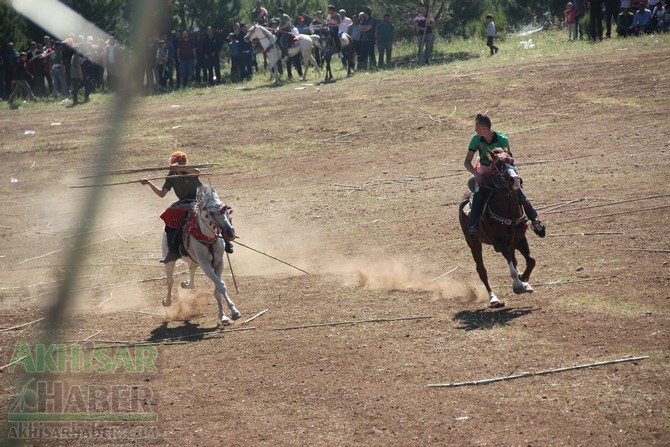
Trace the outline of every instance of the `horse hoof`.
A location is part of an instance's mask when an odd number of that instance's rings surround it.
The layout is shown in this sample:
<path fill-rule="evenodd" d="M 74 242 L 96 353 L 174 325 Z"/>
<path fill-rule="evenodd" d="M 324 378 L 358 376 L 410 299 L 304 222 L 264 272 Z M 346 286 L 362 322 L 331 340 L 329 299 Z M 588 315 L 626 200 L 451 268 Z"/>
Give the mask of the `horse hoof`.
<path fill-rule="evenodd" d="M 515 294 L 532 293 L 534 290 L 530 284 L 526 283 L 521 283 L 523 284 L 515 285 L 513 286 L 513 290 Z"/>
<path fill-rule="evenodd" d="M 183 289 L 188 289 L 189 287 L 189 281 L 182 281 L 180 284 Z"/>
<path fill-rule="evenodd" d="M 171 300 L 167 300 L 166 299 L 162 300 L 162 305 L 165 307 L 170 307 L 171 305 Z"/>
<path fill-rule="evenodd" d="M 232 314 L 232 320 L 238 320 L 242 316 L 240 312 L 236 310 Z"/>
<path fill-rule="evenodd" d="M 489 308 L 501 308 L 505 306 L 505 303 L 494 296 L 494 297 L 491 298 L 489 302 Z"/>
<path fill-rule="evenodd" d="M 224 327 L 227 326 L 231 324 L 230 319 L 224 316 L 225 317 L 221 318 L 218 322 L 218 326 L 220 327 Z"/>

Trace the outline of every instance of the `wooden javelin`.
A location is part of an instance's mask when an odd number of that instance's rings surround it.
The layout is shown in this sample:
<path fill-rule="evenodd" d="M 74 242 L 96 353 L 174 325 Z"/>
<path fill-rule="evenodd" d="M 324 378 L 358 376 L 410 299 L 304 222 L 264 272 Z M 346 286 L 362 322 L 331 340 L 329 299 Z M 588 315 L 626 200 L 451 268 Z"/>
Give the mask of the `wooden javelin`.
<path fill-rule="evenodd" d="M 93 178 L 111 175 L 117 175 L 133 173 L 149 171 L 169 170 L 171 166 L 161 166 L 159 167 L 150 167 L 118 170 L 110 171 L 95 175 L 80 177 L 80 179 L 84 179 Z M 179 167 L 185 169 L 201 168 L 221 165 L 218 163 L 203 163 L 205 164 L 185 165 Z"/>
<path fill-rule="evenodd" d="M 126 184 L 138 183 L 141 181 L 138 179 L 136 180 L 126 181 L 120 182 L 116 182 L 99 184 L 83 185 L 77 185 L 71 186 L 68 188 L 84 188 L 91 187 L 112 186 Z M 201 173 L 199 174 L 186 174 L 169 176 L 165 176 L 150 178 L 145 179 L 147 180 L 155 180 L 171 178 L 187 177 L 208 176 L 213 175 L 208 173 Z"/>

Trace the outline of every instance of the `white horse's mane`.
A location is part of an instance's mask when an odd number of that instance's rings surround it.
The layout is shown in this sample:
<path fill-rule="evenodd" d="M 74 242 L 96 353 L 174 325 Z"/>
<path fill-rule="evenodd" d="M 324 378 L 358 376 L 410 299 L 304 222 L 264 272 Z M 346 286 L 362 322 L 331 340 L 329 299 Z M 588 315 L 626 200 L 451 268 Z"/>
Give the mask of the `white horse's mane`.
<path fill-rule="evenodd" d="M 216 191 L 213 187 L 202 185 L 198 189 L 196 196 L 196 200 L 198 207 L 213 205 L 221 202 Z"/>

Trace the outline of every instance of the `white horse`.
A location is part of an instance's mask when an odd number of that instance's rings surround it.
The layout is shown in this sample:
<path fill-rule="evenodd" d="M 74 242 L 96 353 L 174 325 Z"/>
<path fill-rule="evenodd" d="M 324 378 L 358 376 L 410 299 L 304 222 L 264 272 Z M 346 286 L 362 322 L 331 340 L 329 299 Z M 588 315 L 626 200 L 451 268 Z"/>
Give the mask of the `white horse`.
<path fill-rule="evenodd" d="M 264 52 L 268 55 L 268 67 L 274 68 L 276 63 L 282 59 L 282 55 L 281 50 L 278 45 L 276 36 L 268 29 L 260 25 L 256 24 L 250 27 L 244 39 L 250 41 L 257 38 Z M 311 36 L 301 34 L 297 36 L 297 45 L 291 46 L 288 50 L 288 56 L 292 57 L 298 54 L 302 54 L 303 64 L 303 74 L 302 81 L 306 80 L 307 72 L 309 65 L 313 65 L 320 74 L 320 70 L 312 54 L 312 49 L 316 45 Z M 272 75 L 277 81 L 279 78 L 279 74 L 276 70 Z"/>
<path fill-rule="evenodd" d="M 198 265 L 215 286 L 214 293 L 218 306 L 218 325 L 230 325 L 230 320 L 223 312 L 222 297 L 225 299 L 233 320 L 239 319 L 241 315 L 228 295 L 226 285 L 221 279 L 224 266 L 223 257 L 225 246 L 224 240 L 234 240 L 235 232 L 231 223 L 227 206 L 221 202 L 214 188 L 202 185 L 198 190 L 194 208 L 184 228 L 183 242 L 187 255 L 182 257 L 189 265 L 190 280 L 181 283 L 183 288 L 195 289 L 194 278 Z M 167 307 L 172 303 L 171 293 L 173 285 L 173 275 L 176 261 L 165 264 L 168 290 L 163 305 Z M 168 254 L 167 236 L 164 232 L 162 244 L 163 259 Z"/>

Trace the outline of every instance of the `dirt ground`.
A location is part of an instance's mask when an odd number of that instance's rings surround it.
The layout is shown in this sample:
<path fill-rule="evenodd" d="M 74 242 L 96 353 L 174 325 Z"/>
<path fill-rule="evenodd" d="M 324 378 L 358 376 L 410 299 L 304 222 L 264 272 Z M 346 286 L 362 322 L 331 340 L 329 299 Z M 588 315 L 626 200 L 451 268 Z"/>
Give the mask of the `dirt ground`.
<path fill-rule="evenodd" d="M 2 217 L 0 251 L 2 328 L 10 328 L 47 316 L 47 305 L 66 276 L 65 266 L 77 234 L 88 228 L 90 246 L 75 253 L 81 261 L 67 318 L 49 342 L 154 342 L 155 371 L 63 372 L 48 376 L 48 383 L 135 387 L 145 391 L 144 412 L 157 415 L 154 422 L 106 422 L 121 439 L 48 439 L 43 429 L 27 445 L 109 445 L 226 446 L 462 445 L 475 446 L 661 446 L 670 444 L 670 345 L 670 207 L 666 158 L 670 151 L 667 95 L 669 55 L 655 48 L 609 51 L 605 41 L 600 52 L 588 51 L 578 58 L 528 59 L 475 71 L 448 65 L 400 72 L 364 73 L 326 85 L 287 84 L 269 88 L 199 90 L 196 94 L 153 97 L 139 101 L 125 125 L 114 134 L 122 138 L 110 169 L 163 165 L 174 148 L 186 150 L 192 163 L 218 163 L 202 176 L 232 208 L 239 242 L 301 268 L 309 275 L 237 244 L 231 257 L 238 293 L 227 266 L 224 279 L 243 317 L 223 332 L 216 330 L 216 307 L 207 278 L 198 274 L 196 292 L 179 290 L 175 304 L 166 311 L 160 303 L 166 292 L 160 260 L 161 212 L 174 197 L 159 198 L 139 183 L 104 188 L 99 210 L 82 219 L 81 214 L 89 188 L 69 188 L 88 183 L 99 140 L 110 120 L 108 109 L 95 102 L 67 111 L 57 106 L 0 112 Z M 507 132 L 527 191 L 547 226 L 547 238 L 528 235 L 537 266 L 531 278 L 535 293 L 514 296 L 505 260 L 487 246 L 485 256 L 492 287 L 508 306 L 491 311 L 458 224 L 457 211 L 468 176 L 462 166 L 476 113 L 488 112 L 497 130 Z M 44 320 L 24 327 L 0 332 L 0 367 L 13 361 L 17 344 L 43 342 Z M 473 381 L 631 357 L 645 359 L 471 386 L 431 388 L 426 385 Z M 9 413 L 28 378 L 21 363 L 0 373 L 1 414 Z M 106 181 L 131 181 L 140 175 L 110 177 Z M 16 423 L 2 424 L 5 441 Z M 242 322 L 267 308 L 267 312 L 247 324 Z"/>

